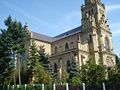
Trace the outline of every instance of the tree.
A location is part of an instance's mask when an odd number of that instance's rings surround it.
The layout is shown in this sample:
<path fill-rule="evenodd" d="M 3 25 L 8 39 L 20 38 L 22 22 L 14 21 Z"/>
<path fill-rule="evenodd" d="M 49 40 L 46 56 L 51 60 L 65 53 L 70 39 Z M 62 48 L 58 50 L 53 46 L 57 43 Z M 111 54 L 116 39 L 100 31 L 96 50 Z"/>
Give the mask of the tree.
<path fill-rule="evenodd" d="M 62 84 L 68 83 L 67 82 L 69 78 L 69 76 L 67 72 L 63 69 L 62 68 L 62 73 L 61 80 Z"/>
<path fill-rule="evenodd" d="M 35 43 L 34 42 L 33 40 L 32 42 L 29 50 L 29 54 L 27 62 L 27 71 L 28 79 L 28 83 L 32 83 L 33 82 L 33 78 L 34 78 L 36 71 L 35 73 L 37 65 L 41 64 L 38 62 L 39 58 L 38 55 L 38 51 Z M 37 64 L 38 63 L 40 64 Z"/>
<path fill-rule="evenodd" d="M 116 64 L 119 64 L 120 63 L 120 59 L 116 54 L 115 56 Z"/>
<path fill-rule="evenodd" d="M 75 59 L 72 58 L 70 66 L 69 75 L 69 80 L 68 80 L 71 84 L 78 85 L 81 83 L 80 78 L 80 68 L 75 60 Z"/>
<path fill-rule="evenodd" d="M 39 62 L 41 63 L 45 70 L 47 70 L 51 75 L 53 78 L 53 74 L 52 67 L 48 58 L 49 58 L 49 56 L 45 51 L 45 50 L 44 46 L 40 46 L 38 53 L 39 53 Z"/>
<path fill-rule="evenodd" d="M 11 57 L 12 57 L 11 51 L 12 49 L 11 48 L 12 44 L 10 42 L 12 41 L 10 37 L 9 36 L 8 32 L 4 31 L 6 30 L 1 30 L 2 34 L 0 36 L 0 69 L 1 67 L 0 72 L 0 84 L 2 85 L 9 84 L 13 79 L 12 75 L 13 76 L 12 74 L 14 66 L 14 63 Z"/>
<path fill-rule="evenodd" d="M 17 20 L 13 20 L 10 15 L 4 22 L 6 27 L 7 27 L 7 29 L 3 29 L 1 30 L 0 41 L 0 54 L 1 52 L 0 59 L 0 65 L 2 68 L 0 77 L 5 79 L 9 77 L 9 78 L 13 79 L 15 75 L 13 75 L 15 64 L 15 59 L 14 57 L 17 51 L 17 53 L 19 57 L 22 52 L 23 52 L 24 48 L 24 43 L 26 34 L 23 28 L 21 23 L 16 21 Z M 8 83 L 9 82 L 8 84 L 12 81 L 14 80 L 9 81 L 9 79 L 7 79 Z M 19 59 L 21 58 L 17 58 L 17 59 L 19 63 Z M 6 81 L 6 80 L 2 80 L 2 82 Z M 20 72 L 19 75 L 20 77 Z"/>
<path fill-rule="evenodd" d="M 120 60 L 118 56 L 117 55 L 115 56 L 116 60 L 116 65 L 113 67 L 109 67 L 108 70 L 108 82 L 107 82 L 109 85 L 115 87 L 113 88 L 118 88 L 116 87 L 120 85 L 120 81 L 119 83 L 120 79 Z"/>
<path fill-rule="evenodd" d="M 37 83 L 46 84 L 49 85 L 47 84 L 52 84 L 53 80 L 49 71 L 48 71 L 41 65 L 37 65 L 35 72 L 37 72 L 35 74 L 35 78 L 34 83 Z M 37 64 L 39 64 L 38 62 Z"/>
<path fill-rule="evenodd" d="M 93 59 L 91 58 L 90 57 L 86 64 L 81 67 L 81 78 L 82 82 L 83 82 L 90 85 L 90 86 L 99 85 L 105 80 L 106 70 L 105 66 L 100 64 L 99 65 L 95 64 Z"/>
<path fill-rule="evenodd" d="M 46 70 L 43 64 L 44 63 L 39 62 L 39 55 L 38 50 L 34 41 L 32 41 L 29 52 L 29 54 L 27 62 L 27 71 L 28 79 L 28 83 L 42 83 L 47 84 L 52 82 L 52 78 L 49 72 L 49 71 Z"/>

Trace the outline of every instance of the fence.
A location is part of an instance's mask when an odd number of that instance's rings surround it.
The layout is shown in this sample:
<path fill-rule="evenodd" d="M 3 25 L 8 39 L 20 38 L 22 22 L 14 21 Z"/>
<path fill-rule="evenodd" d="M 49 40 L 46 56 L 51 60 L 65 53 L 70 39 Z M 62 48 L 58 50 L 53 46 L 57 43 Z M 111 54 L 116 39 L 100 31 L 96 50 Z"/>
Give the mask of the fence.
<path fill-rule="evenodd" d="M 71 85 L 67 83 L 65 85 L 53 84 L 54 85 L 50 84 L 52 85 L 37 84 L 32 84 L 18 85 L 14 85 L 16 86 L 12 85 L 4 86 L 0 87 L 0 90 L 120 90 L 120 85 L 117 86 L 116 84 L 116 86 L 112 85 L 107 85 L 106 83 L 106 86 L 104 82 L 103 84 L 98 86 L 99 85 L 95 85 L 91 86 L 84 83 L 82 85 L 76 86 Z"/>

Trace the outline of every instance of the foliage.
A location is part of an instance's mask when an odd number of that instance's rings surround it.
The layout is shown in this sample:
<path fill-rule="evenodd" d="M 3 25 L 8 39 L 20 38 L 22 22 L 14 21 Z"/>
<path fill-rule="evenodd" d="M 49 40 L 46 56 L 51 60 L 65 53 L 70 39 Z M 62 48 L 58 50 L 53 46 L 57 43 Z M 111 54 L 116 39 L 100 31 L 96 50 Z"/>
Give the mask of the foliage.
<path fill-rule="evenodd" d="M 24 43 L 26 34 L 23 28 L 21 23 L 16 21 L 17 20 L 13 20 L 10 15 L 4 22 L 6 27 L 8 28 L 6 29 L 1 29 L 0 40 L 0 68 L 1 66 L 0 73 L 0 83 L 3 84 L 8 84 L 12 82 L 13 80 L 13 76 L 15 75 L 13 75 L 15 63 L 14 56 L 16 51 L 18 53 L 16 54 L 21 53 L 24 51 Z"/>
<path fill-rule="evenodd" d="M 38 51 L 35 43 L 33 42 L 35 41 L 32 41 L 29 51 L 29 56 L 27 62 L 27 72 L 28 78 L 28 82 L 32 82 L 34 80 L 32 80 L 35 75 L 35 71 L 37 67 L 38 64 L 36 64 L 40 62 L 38 62 L 39 58 L 38 60 L 38 55 L 37 51 Z"/>
<path fill-rule="evenodd" d="M 49 72 L 50 71 L 45 70 L 43 66 L 41 65 L 37 65 L 36 70 L 35 79 L 34 83 L 48 84 L 52 84 L 52 78 Z"/>
<path fill-rule="evenodd" d="M 117 87 L 115 86 L 120 85 L 120 81 L 119 83 L 120 79 L 120 58 L 116 55 L 115 57 L 116 61 L 116 65 L 113 67 L 109 67 L 108 70 L 108 79 L 107 84 L 108 82 L 110 86 L 111 85 Z"/>
<path fill-rule="evenodd" d="M 86 64 L 81 67 L 81 78 L 83 82 L 88 84 L 93 85 L 95 84 L 98 85 L 104 81 L 105 80 L 106 70 L 105 66 L 104 66 L 100 64 L 99 65 L 95 64 L 93 59 L 91 58 L 90 57 Z"/>
<path fill-rule="evenodd" d="M 67 72 L 63 69 L 62 68 L 62 73 L 61 80 L 62 84 L 66 84 L 68 80 L 69 76 Z"/>
<path fill-rule="evenodd" d="M 116 54 L 115 56 L 116 64 L 119 64 L 120 63 L 120 59 Z"/>
<path fill-rule="evenodd" d="M 53 78 L 54 74 L 52 70 L 52 67 L 49 60 L 49 56 L 45 51 L 45 50 L 44 46 L 40 46 L 39 51 L 38 49 L 39 61 L 44 68 L 46 72 L 47 71 L 48 74 L 49 72 L 50 77 Z"/>
<path fill-rule="evenodd" d="M 73 81 L 71 81 L 73 86 L 78 86 L 83 83 L 81 82 L 83 81 L 81 81 L 79 76 L 74 76 L 74 78 L 73 76 L 71 80 Z"/>
<path fill-rule="evenodd" d="M 80 84 L 80 68 L 74 58 L 72 58 L 70 66 L 69 78 L 68 82 L 69 80 L 69 83 L 76 84 Z M 77 81 L 76 82 L 76 80 L 77 80 Z"/>
<path fill-rule="evenodd" d="M 33 83 L 42 83 L 46 84 L 47 83 L 51 83 L 52 81 L 51 75 L 50 75 L 49 71 L 44 68 L 46 67 L 43 67 L 43 63 L 39 62 L 39 55 L 38 50 L 34 41 L 32 41 L 32 43 L 30 47 L 29 55 L 27 67 L 28 67 L 27 70 L 27 74 L 29 78 L 29 81 L 27 82 L 31 83 L 35 82 Z"/>
<path fill-rule="evenodd" d="M 40 46 L 40 48 L 38 52 L 39 54 L 39 61 L 43 66 L 45 69 L 49 71 L 50 69 L 50 61 L 48 59 L 48 54 L 46 54 L 44 46 Z"/>

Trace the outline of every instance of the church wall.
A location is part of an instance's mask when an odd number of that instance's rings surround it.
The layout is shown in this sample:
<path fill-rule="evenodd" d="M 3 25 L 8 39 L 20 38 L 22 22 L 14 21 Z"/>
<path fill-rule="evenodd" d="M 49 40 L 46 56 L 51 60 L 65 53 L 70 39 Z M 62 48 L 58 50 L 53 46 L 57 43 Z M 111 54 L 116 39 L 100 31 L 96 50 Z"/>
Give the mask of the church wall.
<path fill-rule="evenodd" d="M 33 39 L 36 44 L 36 45 L 38 48 L 38 50 L 40 46 L 44 46 L 45 50 L 46 53 L 50 55 L 51 55 L 51 44 L 44 41 L 36 40 Z"/>
<path fill-rule="evenodd" d="M 107 67 L 111 67 L 115 65 L 116 64 L 115 60 L 115 56 L 109 53 L 103 53 L 103 65 L 106 65 Z"/>
<path fill-rule="evenodd" d="M 52 42 L 52 54 L 55 54 L 55 47 L 57 47 L 58 52 L 56 53 L 60 53 L 65 51 L 65 44 L 68 43 L 69 49 L 70 50 L 76 48 L 77 48 L 77 44 L 78 34 L 74 34 L 76 35 L 72 35 L 62 39 L 58 40 L 54 42 Z"/>

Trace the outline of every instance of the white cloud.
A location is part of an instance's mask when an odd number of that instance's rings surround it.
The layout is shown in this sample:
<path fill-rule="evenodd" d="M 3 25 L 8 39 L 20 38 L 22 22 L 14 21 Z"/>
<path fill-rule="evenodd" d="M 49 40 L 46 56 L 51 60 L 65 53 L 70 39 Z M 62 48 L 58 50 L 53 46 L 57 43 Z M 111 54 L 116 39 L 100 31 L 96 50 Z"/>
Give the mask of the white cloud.
<path fill-rule="evenodd" d="M 111 11 L 120 9 L 120 4 L 116 5 L 106 5 L 106 9 L 108 12 Z"/>

